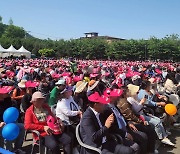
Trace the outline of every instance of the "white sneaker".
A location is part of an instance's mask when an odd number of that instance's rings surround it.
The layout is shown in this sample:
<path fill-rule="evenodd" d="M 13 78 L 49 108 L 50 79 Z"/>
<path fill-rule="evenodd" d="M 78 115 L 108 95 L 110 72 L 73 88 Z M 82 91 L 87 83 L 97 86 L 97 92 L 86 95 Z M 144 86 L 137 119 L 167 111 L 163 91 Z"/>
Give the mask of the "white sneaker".
<path fill-rule="evenodd" d="M 160 141 L 163 143 L 171 146 L 175 146 L 176 145 L 172 143 L 168 138 L 164 138 L 164 139 Z"/>
<path fill-rule="evenodd" d="M 176 128 L 179 128 L 180 127 L 180 123 L 175 123 L 172 125 Z"/>

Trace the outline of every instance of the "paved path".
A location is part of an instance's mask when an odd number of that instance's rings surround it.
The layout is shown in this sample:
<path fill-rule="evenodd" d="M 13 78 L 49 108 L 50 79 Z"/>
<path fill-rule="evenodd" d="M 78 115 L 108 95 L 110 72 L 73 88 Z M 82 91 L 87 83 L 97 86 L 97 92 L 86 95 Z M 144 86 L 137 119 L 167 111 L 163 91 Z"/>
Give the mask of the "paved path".
<path fill-rule="evenodd" d="M 169 137 L 171 141 L 172 141 L 175 145 L 174 149 L 173 147 L 161 144 L 159 148 L 159 154 L 180 154 L 180 128 L 178 129 L 172 129 L 171 132 L 173 134 Z"/>
<path fill-rule="evenodd" d="M 175 143 L 175 147 L 167 146 L 169 145 L 160 144 L 159 149 L 158 147 L 159 153 L 160 154 L 180 154 L 180 127 L 179 129 L 175 129 L 171 130 L 172 135 L 169 137 L 172 142 Z M 27 137 L 28 141 L 24 142 L 23 146 L 23 150 L 24 150 L 28 153 L 26 154 L 30 154 L 31 150 L 32 139 L 32 135 L 30 134 L 29 133 Z M 37 153 L 37 148 L 35 148 L 35 153 Z"/>

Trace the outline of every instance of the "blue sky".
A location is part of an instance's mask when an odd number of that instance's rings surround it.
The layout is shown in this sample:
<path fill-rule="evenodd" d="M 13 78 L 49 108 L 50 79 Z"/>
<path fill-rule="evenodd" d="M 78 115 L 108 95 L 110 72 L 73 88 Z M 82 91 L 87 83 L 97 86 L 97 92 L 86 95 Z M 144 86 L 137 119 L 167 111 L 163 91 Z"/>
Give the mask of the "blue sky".
<path fill-rule="evenodd" d="M 10 16 L 13 20 L 14 24 L 24 28 L 26 31 L 30 31 L 30 34 L 36 37 L 42 38 L 44 39 L 48 38 L 55 39 L 62 39 L 78 38 L 84 36 L 84 32 L 99 32 L 99 35 L 106 35 L 128 39 L 147 39 L 153 36 L 160 38 L 164 37 L 171 34 L 180 34 L 180 0 L 0 0 L 0 14 L 3 18 L 3 22 L 7 25 L 10 18 Z"/>

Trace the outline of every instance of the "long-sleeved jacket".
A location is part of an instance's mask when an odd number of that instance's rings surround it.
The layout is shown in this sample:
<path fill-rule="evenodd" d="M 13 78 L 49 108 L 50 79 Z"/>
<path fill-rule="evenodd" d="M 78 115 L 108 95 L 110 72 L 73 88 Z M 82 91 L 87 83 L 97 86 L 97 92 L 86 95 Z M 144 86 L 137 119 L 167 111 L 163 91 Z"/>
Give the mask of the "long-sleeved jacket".
<path fill-rule="evenodd" d="M 112 133 L 121 135 L 122 138 L 125 138 L 127 132 L 123 130 L 118 128 L 118 122 L 116 118 L 116 116 L 114 116 L 114 121 L 112 125 L 109 129 L 109 132 Z M 103 113 L 100 114 L 100 117 L 105 124 L 106 119 L 113 113 L 112 109 L 107 105 L 104 110 Z M 116 107 L 119 112 L 120 112 L 118 108 Z M 122 116 L 123 118 L 123 115 Z"/>
<path fill-rule="evenodd" d="M 26 111 L 25 115 L 24 126 L 26 130 L 35 130 L 39 131 L 41 136 L 46 136 L 47 134 L 44 130 L 44 126 L 47 126 L 46 120 L 45 122 L 42 122 L 38 121 L 38 120 L 34 112 L 34 107 L 32 104 Z M 44 104 L 43 107 L 44 109 L 48 111 L 48 114 L 54 116 L 51 111 L 48 105 Z M 39 138 L 34 134 L 33 134 L 35 139 L 37 140 Z"/>
<path fill-rule="evenodd" d="M 91 146 L 98 148 L 99 148 L 103 145 L 102 144 L 103 137 L 107 135 L 108 133 L 108 128 L 104 126 L 102 127 L 99 126 L 97 119 L 95 115 L 91 109 L 90 110 L 90 106 L 84 113 L 82 119 L 81 118 L 80 131 L 81 137 L 84 143 Z M 81 154 L 94 154 L 93 152 L 84 148 L 81 148 Z M 103 123 L 102 124 L 103 126 Z"/>

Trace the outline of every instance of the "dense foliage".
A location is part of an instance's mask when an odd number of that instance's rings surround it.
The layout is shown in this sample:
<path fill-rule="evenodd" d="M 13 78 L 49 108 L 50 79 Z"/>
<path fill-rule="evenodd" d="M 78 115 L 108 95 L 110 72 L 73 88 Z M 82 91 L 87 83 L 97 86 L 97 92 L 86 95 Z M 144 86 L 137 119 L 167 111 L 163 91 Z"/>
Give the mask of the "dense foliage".
<path fill-rule="evenodd" d="M 140 60 L 149 59 L 174 60 L 178 61 L 180 58 L 180 40 L 179 36 L 175 34 L 159 39 L 155 37 L 151 37 L 150 39 L 146 40 L 136 40 L 112 41 L 111 43 L 104 39 L 85 39 L 63 40 L 53 40 L 49 39 L 43 40 L 36 38 L 27 33 L 24 29 L 13 25 L 14 24 L 6 25 L 2 23 L 2 16 L 0 19 L 0 43 L 4 48 L 8 48 L 12 44 L 17 50 L 23 45 L 26 49 L 30 51 L 34 54 L 38 56 L 42 55 L 38 50 L 45 49 L 52 49 L 53 52 L 47 50 L 52 54 L 45 54 L 45 56 L 64 57 L 74 57 L 82 59 L 107 59 Z"/>
<path fill-rule="evenodd" d="M 41 49 L 37 52 L 42 56 L 45 57 L 49 57 L 54 56 L 54 50 L 53 49 L 49 49 L 45 48 L 46 49 Z"/>

